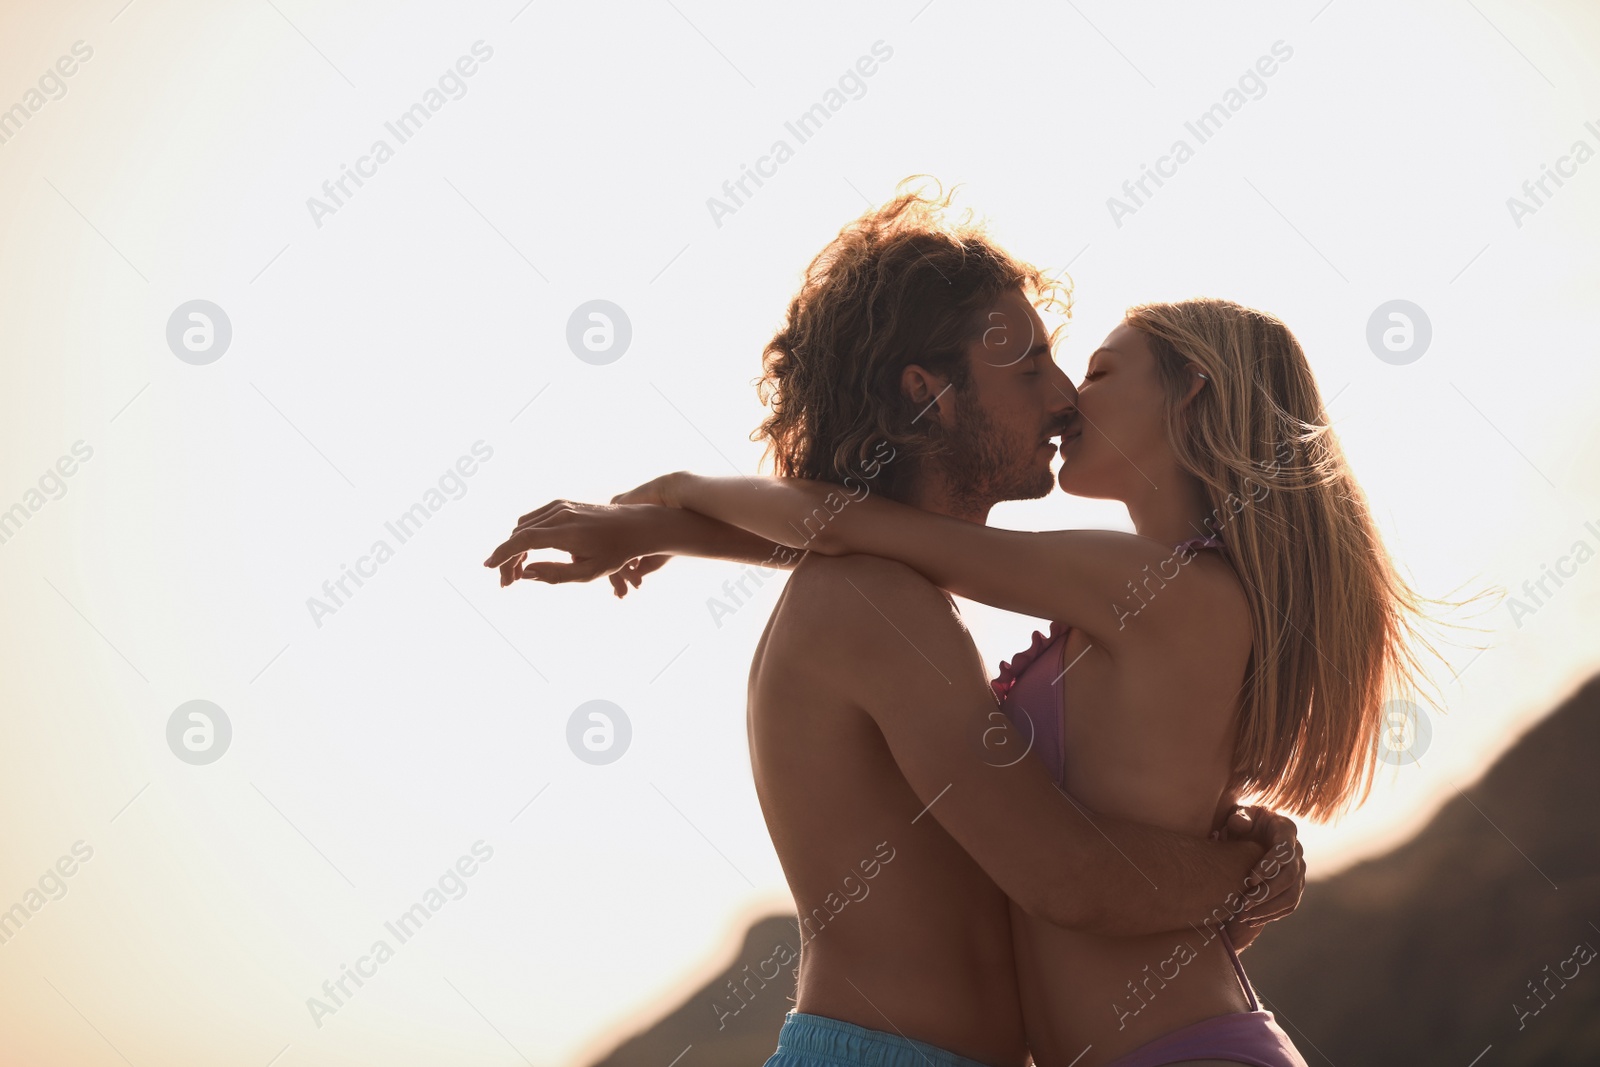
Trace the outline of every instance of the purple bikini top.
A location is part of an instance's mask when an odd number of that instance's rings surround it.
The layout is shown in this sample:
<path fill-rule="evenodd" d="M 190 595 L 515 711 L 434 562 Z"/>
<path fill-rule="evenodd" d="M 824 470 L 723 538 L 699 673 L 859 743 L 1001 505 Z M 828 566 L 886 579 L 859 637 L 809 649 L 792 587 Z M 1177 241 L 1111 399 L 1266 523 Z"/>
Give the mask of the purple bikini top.
<path fill-rule="evenodd" d="M 1002 661 L 998 676 L 991 683 L 1003 713 L 1024 736 L 1025 752 L 1035 752 L 1042 758 L 1056 783 L 1064 784 L 1063 722 L 1065 710 L 1062 680 L 1073 664 L 1057 667 L 1062 657 L 1059 653 L 1073 627 L 1054 621 L 1050 626 L 1048 636 L 1035 631 L 1029 648 L 1019 653 L 1010 662 Z M 1177 552 L 1202 548 L 1224 548 L 1221 539 L 1207 536 L 1192 538 L 1175 546 Z"/>

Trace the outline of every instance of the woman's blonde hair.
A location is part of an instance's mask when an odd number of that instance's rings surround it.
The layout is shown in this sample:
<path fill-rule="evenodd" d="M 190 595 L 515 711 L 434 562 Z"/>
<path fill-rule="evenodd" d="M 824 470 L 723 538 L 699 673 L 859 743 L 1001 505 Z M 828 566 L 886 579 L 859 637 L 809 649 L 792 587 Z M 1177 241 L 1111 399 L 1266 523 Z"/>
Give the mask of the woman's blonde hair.
<path fill-rule="evenodd" d="M 1290 330 L 1275 316 L 1226 300 L 1203 298 L 1129 308 L 1125 321 L 1148 336 L 1169 401 L 1168 438 L 1181 465 L 1203 483 L 1213 509 L 1208 532 L 1221 538 L 1250 603 L 1254 646 L 1241 698 L 1234 753 L 1234 790 L 1258 796 L 1262 804 L 1317 819 L 1338 813 L 1365 797 L 1371 788 L 1386 699 L 1419 690 L 1427 680 L 1417 657 L 1418 645 L 1438 654 L 1420 632 L 1427 605 L 1458 605 L 1419 595 L 1397 571 L 1332 429 L 1305 354 Z M 1198 364 L 1210 380 L 1187 404 L 1179 405 L 1194 380 L 1190 363 Z"/>

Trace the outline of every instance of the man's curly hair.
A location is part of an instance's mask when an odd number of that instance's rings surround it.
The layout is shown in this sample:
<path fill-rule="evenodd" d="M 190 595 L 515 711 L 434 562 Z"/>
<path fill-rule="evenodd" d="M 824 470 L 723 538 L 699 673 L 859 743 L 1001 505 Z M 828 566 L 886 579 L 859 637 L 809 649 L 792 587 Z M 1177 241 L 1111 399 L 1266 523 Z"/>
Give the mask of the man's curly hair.
<path fill-rule="evenodd" d="M 765 348 L 759 392 L 770 413 L 751 438 L 765 441 L 777 475 L 842 483 L 861 469 L 886 440 L 895 459 L 881 469 L 876 488 L 892 499 L 903 499 L 914 470 L 946 448 L 935 427 L 901 392 L 901 371 L 912 363 L 949 378 L 958 397 L 970 386 L 966 350 L 983 335 L 984 313 L 1003 294 L 1018 288 L 1036 305 L 1071 315 L 1070 281 L 1062 285 L 995 245 L 967 210 L 952 218 L 951 199 L 935 181 L 910 178 L 900 184 L 893 199 L 848 224 L 811 262 L 782 326 Z"/>

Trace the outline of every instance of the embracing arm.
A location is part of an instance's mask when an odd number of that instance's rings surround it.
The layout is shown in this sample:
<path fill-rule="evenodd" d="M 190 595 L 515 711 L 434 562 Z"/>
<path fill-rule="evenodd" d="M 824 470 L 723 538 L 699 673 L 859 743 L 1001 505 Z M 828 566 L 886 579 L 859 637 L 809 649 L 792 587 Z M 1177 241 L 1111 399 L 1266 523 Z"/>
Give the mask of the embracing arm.
<path fill-rule="evenodd" d="M 657 553 L 708 558 L 778 567 L 792 568 L 804 553 L 754 533 L 696 512 L 679 509 L 650 506 L 648 511 L 639 515 L 638 522 L 649 531 Z"/>
<path fill-rule="evenodd" d="M 1186 928 L 1190 923 L 1225 922 L 1267 895 L 1245 881 L 1264 851 L 1258 841 L 1209 841 L 1090 812 L 1057 788 L 1038 758 L 1002 758 L 1027 746 L 998 710 L 977 652 L 951 605 L 933 587 L 900 564 L 859 555 L 829 562 L 802 586 L 791 582 L 786 611 L 814 613 L 815 646 L 807 654 L 831 665 L 815 681 L 865 711 L 876 724 L 918 803 L 963 847 L 1004 892 L 1029 913 L 1061 926 L 1110 935 L 1136 935 Z M 839 610 L 852 602 L 862 610 Z"/>
<path fill-rule="evenodd" d="M 619 597 L 630 583 L 636 587 L 642 575 L 660 567 L 671 555 L 688 555 L 742 562 L 764 567 L 792 568 L 803 553 L 693 511 L 647 504 L 595 505 L 559 500 L 520 517 L 512 535 L 492 552 L 483 565 L 500 569 L 502 587 L 523 578 L 555 584 L 609 576 Z M 526 553 L 537 549 L 556 549 L 570 553 L 571 561 L 526 561 Z"/>
<path fill-rule="evenodd" d="M 933 587 L 897 563 L 864 555 L 828 562 L 837 594 L 820 609 L 817 632 L 828 635 L 829 647 L 815 650 L 819 660 L 835 666 L 817 677 L 823 685 L 854 678 L 848 696 L 875 719 L 907 781 L 932 814 L 1005 892 L 1031 913 L 1058 924 L 1108 934 L 1137 934 L 1181 928 L 1190 922 L 1233 915 L 1232 931 L 1240 941 L 1252 936 L 1259 924 L 1292 913 L 1304 884 L 1304 865 L 1291 821 L 1258 810 L 1249 840 L 1213 843 L 1088 812 L 1056 788 L 1036 759 L 998 766 L 993 731 L 1008 729 L 983 678 L 983 666 L 952 608 Z M 558 500 L 523 517 L 514 533 L 484 563 L 494 567 L 545 582 L 586 581 L 607 573 L 615 577 L 629 562 L 656 552 L 684 552 L 763 565 L 792 566 L 799 553 L 684 510 L 645 504 L 591 505 Z M 567 551 L 573 560 L 522 563 L 526 552 L 540 548 Z M 838 611 L 839 605 L 863 598 L 876 610 Z M 899 670 L 882 655 L 896 649 L 912 669 Z M 933 664 L 963 665 L 948 679 Z M 1258 886 L 1247 886 L 1244 870 L 1259 858 L 1252 876 Z"/>
<path fill-rule="evenodd" d="M 650 500 L 691 510 L 783 545 L 831 556 L 865 554 L 903 561 L 942 589 L 1002 609 L 1043 618 L 1064 619 L 1103 637 L 1121 628 L 1106 625 L 1121 618 L 1130 583 L 1172 559 L 1172 548 L 1136 535 L 1099 529 L 1032 532 L 1003 530 L 866 495 L 854 496 L 832 483 L 783 478 L 709 478 L 682 472 L 665 476 L 619 499 Z"/>

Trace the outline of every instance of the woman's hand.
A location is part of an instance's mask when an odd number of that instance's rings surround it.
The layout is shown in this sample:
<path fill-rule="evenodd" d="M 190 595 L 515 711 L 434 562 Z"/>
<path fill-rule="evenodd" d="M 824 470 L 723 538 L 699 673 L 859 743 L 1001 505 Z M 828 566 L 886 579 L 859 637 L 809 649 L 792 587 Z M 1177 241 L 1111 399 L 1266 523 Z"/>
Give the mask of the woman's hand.
<path fill-rule="evenodd" d="M 613 498 L 611 503 L 615 505 L 647 504 L 672 507 L 681 507 L 677 491 L 688 472 L 679 471 L 661 476 Z"/>
<path fill-rule="evenodd" d="M 555 584 L 590 580 L 609 575 L 617 595 L 622 597 L 629 583 L 636 588 L 644 575 L 661 567 L 669 557 L 656 551 L 660 546 L 651 518 L 655 508 L 633 505 L 595 505 L 559 499 L 521 517 L 512 535 L 492 552 L 483 565 L 500 569 L 502 587 L 524 578 Z M 569 553 L 572 561 L 526 561 L 527 552 L 540 549 L 553 549 Z"/>
<path fill-rule="evenodd" d="M 607 576 L 618 599 L 625 597 L 629 588 L 639 588 L 645 575 L 659 569 L 673 557 L 669 554 L 655 554 L 632 560 L 622 568 Z"/>
<path fill-rule="evenodd" d="M 611 499 L 612 505 L 649 505 L 677 507 L 674 490 L 681 472 L 661 476 Z M 670 554 L 657 553 L 632 560 L 607 576 L 618 599 L 625 597 L 630 587 L 635 589 L 639 588 L 645 575 L 661 568 L 672 558 Z"/>

